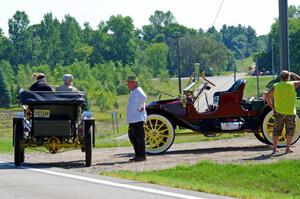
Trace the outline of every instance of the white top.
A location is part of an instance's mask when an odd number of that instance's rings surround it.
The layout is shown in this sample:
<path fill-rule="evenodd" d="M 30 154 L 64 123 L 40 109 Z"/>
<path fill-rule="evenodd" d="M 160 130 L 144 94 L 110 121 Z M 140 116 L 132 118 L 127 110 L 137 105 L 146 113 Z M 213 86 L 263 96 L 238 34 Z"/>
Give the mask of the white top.
<path fill-rule="evenodd" d="M 131 91 L 128 102 L 127 109 L 127 123 L 134 123 L 144 121 L 146 121 L 147 115 L 145 107 L 145 102 L 147 98 L 147 97 L 142 88 L 138 87 Z"/>

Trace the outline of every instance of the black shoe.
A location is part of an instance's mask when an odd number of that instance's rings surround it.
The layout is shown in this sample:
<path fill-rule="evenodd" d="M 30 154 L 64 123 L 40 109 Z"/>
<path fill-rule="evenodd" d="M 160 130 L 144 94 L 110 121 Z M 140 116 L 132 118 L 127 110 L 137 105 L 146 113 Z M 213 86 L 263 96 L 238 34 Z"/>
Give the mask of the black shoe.
<path fill-rule="evenodd" d="M 137 157 L 139 156 L 129 159 L 130 162 L 137 162 L 146 161 L 147 158 L 145 157 Z"/>
<path fill-rule="evenodd" d="M 129 161 L 131 162 L 135 162 L 135 158 L 137 157 L 132 157 L 134 158 L 130 158 Z"/>

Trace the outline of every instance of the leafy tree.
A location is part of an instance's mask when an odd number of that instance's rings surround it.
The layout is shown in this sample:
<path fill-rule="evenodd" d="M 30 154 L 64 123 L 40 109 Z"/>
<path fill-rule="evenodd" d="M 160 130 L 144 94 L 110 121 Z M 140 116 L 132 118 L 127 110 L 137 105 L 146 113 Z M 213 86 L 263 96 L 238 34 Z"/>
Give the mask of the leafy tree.
<path fill-rule="evenodd" d="M 1 60 L 0 63 L 0 69 L 2 70 L 2 74 L 4 78 L 6 83 L 7 83 L 8 88 L 11 95 L 11 104 L 16 104 L 16 95 L 19 90 L 18 86 L 16 84 L 16 80 L 13 69 L 9 62 L 7 61 Z M 6 86 L 4 85 L 3 85 L 4 87 Z"/>
<path fill-rule="evenodd" d="M 80 45 L 80 41 L 81 29 L 79 24 L 74 17 L 69 16 L 71 15 L 66 15 L 60 26 L 61 32 L 61 48 L 63 49 L 64 53 L 64 65 L 69 65 L 75 61 L 74 50 Z"/>
<path fill-rule="evenodd" d="M 14 18 L 10 18 L 8 23 L 9 29 L 9 36 L 13 46 L 13 50 L 12 55 L 13 53 L 12 59 L 10 60 L 13 65 L 16 66 L 19 64 L 26 64 L 29 62 L 30 54 L 30 35 L 28 29 L 29 24 L 30 22 L 27 15 L 24 11 L 16 11 L 16 12 L 13 17 Z"/>
<path fill-rule="evenodd" d="M 115 80 L 117 88 L 117 94 L 120 95 L 128 94 L 129 92 L 126 82 L 128 75 L 130 75 L 134 74 L 131 68 L 127 65 L 123 66 L 125 67 L 116 67 L 116 71 Z"/>
<path fill-rule="evenodd" d="M 99 91 L 99 90 L 96 92 L 94 97 L 96 104 L 99 108 L 101 112 L 107 111 L 108 110 L 112 108 L 115 101 L 116 101 L 116 97 L 115 96 L 112 92 L 106 91 L 104 89 Z"/>
<path fill-rule="evenodd" d="M 91 69 L 91 71 L 98 84 L 99 84 L 105 89 L 113 93 L 116 93 L 116 79 L 115 81 L 116 69 L 114 63 L 110 62 L 103 64 L 98 64 Z"/>
<path fill-rule="evenodd" d="M 221 42 L 222 42 L 222 37 L 220 33 L 216 30 L 214 26 L 210 27 L 207 31 L 207 34 L 216 40 L 216 41 Z"/>
<path fill-rule="evenodd" d="M 147 68 L 146 67 L 143 71 L 143 73 L 141 73 L 138 75 L 139 85 L 142 87 L 146 94 L 151 95 L 156 95 L 157 93 L 153 91 L 151 84 L 152 78 L 153 78 L 151 73 L 149 72 Z"/>
<path fill-rule="evenodd" d="M 52 83 L 54 78 L 53 78 L 50 67 L 47 65 L 41 65 L 39 66 L 34 66 L 31 68 L 34 74 L 35 73 L 44 73 L 46 76 L 48 82 Z"/>
<path fill-rule="evenodd" d="M 141 65 L 146 65 L 154 76 L 154 77 L 158 77 L 159 73 L 160 70 L 165 71 L 167 70 L 167 64 L 168 50 L 168 46 L 164 43 L 154 43 L 145 49 L 144 54 L 144 59 L 143 57 L 144 62 L 145 63 Z"/>
<path fill-rule="evenodd" d="M 104 31 L 101 27 L 98 30 L 93 33 L 91 40 L 91 46 L 93 47 L 93 51 L 90 57 L 90 61 L 89 63 L 93 66 L 99 63 L 104 63 L 105 59 L 108 60 L 112 59 L 112 55 L 109 54 L 110 48 L 107 43 L 108 43 L 109 37 Z"/>
<path fill-rule="evenodd" d="M 43 54 L 42 47 L 42 41 L 39 35 L 40 25 L 33 25 L 28 28 L 28 31 L 30 35 L 30 55 L 29 59 L 27 63 L 31 65 L 40 65 L 38 64 L 45 62 L 41 59 Z"/>
<path fill-rule="evenodd" d="M 0 107 L 2 108 L 6 108 L 11 106 L 11 97 L 10 88 L 8 83 L 6 79 L 3 71 L 1 67 L 0 70 Z"/>
<path fill-rule="evenodd" d="M 14 75 L 14 73 L 13 69 L 11 65 L 8 61 L 2 60 L 0 60 L 0 67 L 2 70 L 3 74 L 4 74 L 6 79 L 9 84 L 14 84 L 14 83 L 16 79 Z"/>
<path fill-rule="evenodd" d="M 29 87 L 33 81 L 32 79 L 32 75 L 33 73 L 30 67 L 26 65 L 27 66 L 22 65 L 18 65 L 17 76 L 17 80 L 18 80 L 17 82 L 19 87 L 25 89 L 29 88 Z"/>
<path fill-rule="evenodd" d="M 235 58 L 237 59 L 241 59 L 247 57 L 257 50 L 257 41 L 256 34 L 254 30 L 254 29 L 249 26 L 247 28 L 239 24 L 237 27 L 233 26 L 231 26 L 223 25 L 222 29 L 220 30 L 222 41 L 228 49 L 230 49 L 233 53 Z"/>
<path fill-rule="evenodd" d="M 163 11 L 156 10 L 153 15 L 152 14 L 149 18 L 150 24 L 142 27 L 143 32 L 143 36 L 145 40 L 149 42 L 149 43 L 154 41 L 158 42 L 162 42 L 164 37 L 164 27 L 168 26 L 169 25 L 178 23 L 176 21 L 176 20 L 175 16 L 169 11 L 168 10 L 165 14 Z"/>
<path fill-rule="evenodd" d="M 1 28 L 0 29 L 0 60 L 9 60 L 10 56 L 10 50 L 12 47 L 8 39 L 5 37 L 3 32 Z"/>
<path fill-rule="evenodd" d="M 74 56 L 76 57 L 77 61 L 89 61 L 91 54 L 92 56 L 93 51 L 93 47 L 90 46 L 86 44 L 81 44 L 81 45 L 74 49 Z"/>
<path fill-rule="evenodd" d="M 185 37 L 181 38 L 180 43 L 180 53 L 182 61 L 182 75 L 188 76 L 192 74 L 193 68 L 194 63 L 200 63 L 201 70 L 212 68 L 215 70 L 223 70 L 226 65 L 229 57 L 229 53 L 223 44 L 217 42 L 210 37 L 202 37 L 196 36 L 198 37 Z"/>
<path fill-rule="evenodd" d="M 116 61 L 120 61 L 123 65 L 128 64 L 132 64 L 134 61 L 135 52 L 136 48 L 134 37 L 134 27 L 132 18 L 128 17 L 123 17 L 120 15 L 116 15 L 118 16 L 111 16 L 109 20 L 107 22 L 107 26 L 108 30 L 111 35 L 108 45 L 109 45 L 111 49 L 109 51 L 111 56 L 111 60 Z"/>
<path fill-rule="evenodd" d="M 54 19 L 52 13 L 48 13 L 44 15 L 43 19 L 40 24 L 40 31 L 39 35 L 41 39 L 42 43 L 42 51 L 43 51 L 40 64 L 46 64 L 50 66 L 52 68 L 60 63 L 63 63 L 63 51 L 61 41 L 60 25 L 59 21 L 55 18 Z"/>
<path fill-rule="evenodd" d="M 177 24 L 169 24 L 164 28 L 164 32 L 166 39 L 165 43 L 167 44 L 169 48 L 168 65 L 168 71 L 169 71 L 171 75 L 177 74 L 178 67 L 181 62 L 182 62 L 179 50 L 180 43 L 180 39 L 185 36 L 193 36 L 200 35 L 193 29 L 189 29 L 181 25 Z"/>
<path fill-rule="evenodd" d="M 94 32 L 91 27 L 89 23 L 87 22 L 84 23 L 84 28 L 81 33 L 81 42 L 85 44 L 91 45 L 92 44 L 93 34 Z"/>
<path fill-rule="evenodd" d="M 288 11 L 289 20 L 288 18 L 289 30 L 289 39 L 290 61 L 290 67 L 292 71 L 299 73 L 300 71 L 300 65 L 299 58 L 300 60 L 299 52 L 299 48 L 300 48 L 299 44 L 300 40 L 299 41 L 300 31 L 300 5 L 295 11 L 295 6 L 289 6 Z M 280 64 L 280 49 L 279 26 L 279 22 L 277 19 L 272 25 L 271 30 L 269 34 L 270 40 L 272 41 L 273 47 L 273 55 L 274 65 L 275 71 L 279 72 Z M 267 49 L 263 52 L 258 53 L 256 57 L 257 62 L 256 64 L 261 68 L 265 66 L 264 63 L 267 60 L 271 60 L 268 62 L 270 67 L 271 65 L 272 56 L 271 49 L 271 45 L 268 45 Z"/>
<path fill-rule="evenodd" d="M 169 82 L 169 75 L 167 70 L 159 70 L 159 78 L 161 82 Z"/>

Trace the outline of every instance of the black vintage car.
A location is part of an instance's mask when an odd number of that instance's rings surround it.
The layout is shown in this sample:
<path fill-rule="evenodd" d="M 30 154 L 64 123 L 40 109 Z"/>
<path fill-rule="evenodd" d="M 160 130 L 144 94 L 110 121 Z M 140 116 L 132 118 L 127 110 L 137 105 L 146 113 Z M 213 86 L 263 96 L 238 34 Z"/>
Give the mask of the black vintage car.
<path fill-rule="evenodd" d="M 85 164 L 87 167 L 91 166 L 92 158 L 92 146 L 94 145 L 95 123 L 91 112 L 84 112 L 83 109 L 85 105 L 85 94 L 82 92 L 64 92 L 34 91 L 21 91 L 19 96 L 20 102 L 23 108 L 23 112 L 18 112 L 16 117 L 13 118 L 13 134 L 14 156 L 14 161 L 16 166 L 19 166 L 25 159 L 24 153 L 26 148 L 33 147 L 45 147 L 51 153 L 55 153 L 64 148 L 80 148 L 85 154 Z"/>

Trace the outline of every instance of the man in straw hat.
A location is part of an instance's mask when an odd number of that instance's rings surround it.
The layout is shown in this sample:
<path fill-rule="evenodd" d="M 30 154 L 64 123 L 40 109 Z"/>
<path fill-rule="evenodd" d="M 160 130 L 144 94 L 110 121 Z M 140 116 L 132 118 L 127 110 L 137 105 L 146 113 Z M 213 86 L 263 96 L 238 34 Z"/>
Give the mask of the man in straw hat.
<path fill-rule="evenodd" d="M 64 74 L 63 77 L 64 84 L 58 87 L 56 87 L 56 91 L 78 91 L 78 89 L 74 87 L 73 88 L 73 83 L 74 77 L 70 74 Z"/>
<path fill-rule="evenodd" d="M 129 125 L 128 130 L 128 134 L 130 141 L 132 144 L 135 152 L 135 156 L 132 158 L 128 161 L 135 162 L 146 161 L 145 138 L 144 123 L 146 120 L 147 115 L 146 113 L 145 106 L 145 102 L 147 97 L 142 88 L 138 86 L 138 81 L 136 77 L 134 76 L 128 76 L 127 83 L 128 89 L 132 90 L 131 91 L 128 102 L 127 109 L 127 122 Z"/>
<path fill-rule="evenodd" d="M 274 84 L 272 88 L 266 94 L 265 98 L 268 104 L 274 112 L 274 121 L 273 144 L 273 154 L 277 154 L 279 152 L 277 148 L 278 138 L 282 135 L 282 131 L 285 124 L 286 134 L 286 142 L 287 144 L 286 149 L 286 153 L 291 153 L 294 151 L 290 148 L 293 135 L 295 131 L 296 104 L 296 97 L 297 95 L 294 89 L 300 86 L 300 81 L 289 81 L 289 76 L 296 80 L 300 80 L 300 78 L 297 74 L 283 70 L 280 74 L 280 82 Z"/>

